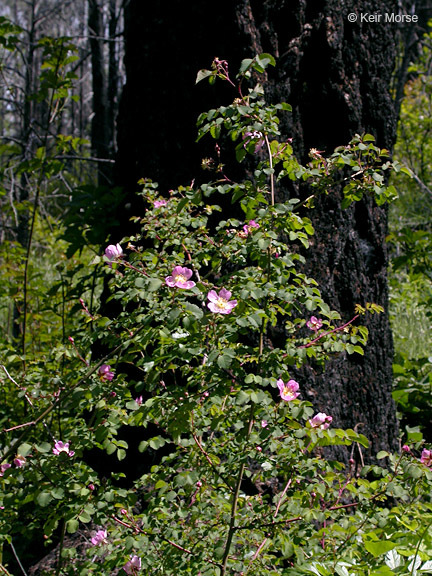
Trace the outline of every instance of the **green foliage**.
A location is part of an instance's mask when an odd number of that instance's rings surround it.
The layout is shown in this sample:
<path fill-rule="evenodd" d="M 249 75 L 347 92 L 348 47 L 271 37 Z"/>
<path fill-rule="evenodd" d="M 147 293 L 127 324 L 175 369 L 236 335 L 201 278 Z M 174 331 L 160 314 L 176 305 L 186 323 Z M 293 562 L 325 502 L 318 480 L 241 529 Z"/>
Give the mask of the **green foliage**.
<path fill-rule="evenodd" d="M 160 196 L 155 182 L 141 181 L 148 211 L 135 219 L 142 231 L 93 259 L 95 273 L 104 272 L 117 313 L 112 319 L 96 313 L 85 297 L 68 314 L 85 316 L 87 330 L 64 340 L 75 322 L 63 320 L 63 339 L 50 349 L 27 356 L 25 367 L 6 357 L 0 368 L 5 399 L 0 487 L 0 537 L 5 544 L 43 532 L 48 542 L 81 528 L 101 526 L 107 532 L 82 555 L 60 543 L 59 574 L 108 574 L 124 566 L 131 573 L 153 574 L 348 575 L 425 573 L 432 550 L 430 534 L 417 528 L 432 523 L 427 450 L 419 462 L 422 438 L 411 436 L 411 451 L 397 456 L 380 452 L 383 466 L 356 467 L 353 459 L 347 466 L 326 458 L 326 446 L 345 445 L 361 451 L 369 442 L 358 432 L 330 427 L 331 417 L 322 413 L 314 417 L 312 405 L 302 399 L 302 384 L 291 380 L 291 367 L 324 361 L 333 354 L 363 354 L 368 330 L 357 323 L 359 316 L 383 311 L 377 305 L 353 306 L 353 318 L 343 319 L 323 301 L 317 283 L 299 270 L 301 246 L 307 249 L 313 228 L 298 199 L 276 203 L 278 183 L 284 178 L 310 182 L 314 192 L 304 205 L 310 207 L 316 195 L 329 192 L 336 182 L 346 179 L 344 206 L 370 193 L 380 202 L 393 198 L 394 190 L 385 186 L 385 171 L 399 166 L 384 160 L 387 153 L 375 147 L 369 135 L 359 136 L 327 158 L 315 151 L 308 166 L 299 165 L 288 142 L 279 142 L 278 114 L 290 110 L 287 105 L 266 106 L 259 84 L 243 93 L 242 85 L 275 63 L 267 54 L 242 63 L 235 103 L 211 111 L 199 117 L 199 138 L 207 134 L 217 140 L 224 129 L 236 144 L 239 162 L 248 154 L 257 161 L 254 176 L 239 183 L 229 180 L 218 165 L 215 181 L 170 191 L 169 199 Z M 123 436 L 124 429 L 133 430 L 141 455 L 132 463 L 136 480 L 130 488 L 119 488 L 127 463 L 132 443 Z M 199 79 L 231 81 L 226 62 L 215 60 L 211 71 L 201 71 Z M 101 478 L 92 467 L 105 454 L 111 457 L 108 474 Z M 77 246 L 91 230 L 71 220 Z M 232 213 L 223 213 L 216 198 L 231 197 Z"/>
<path fill-rule="evenodd" d="M 391 314 L 396 352 L 394 369 L 395 381 L 394 396 L 406 424 L 413 426 L 421 425 L 430 441 L 430 424 L 432 417 L 430 398 L 432 375 L 432 360 L 430 344 L 430 333 L 432 326 L 432 258 L 432 181 L 430 171 L 432 156 L 430 133 L 432 122 L 431 108 L 432 100 L 432 83 L 430 72 L 432 53 L 432 33 L 423 38 L 422 53 L 416 64 L 411 67 L 412 78 L 407 85 L 401 111 L 398 140 L 395 150 L 396 158 L 409 169 L 409 175 L 402 172 L 393 175 L 392 182 L 397 189 L 399 200 L 392 207 L 390 213 L 390 233 L 388 239 L 392 255 L 390 275 L 391 301 Z"/>

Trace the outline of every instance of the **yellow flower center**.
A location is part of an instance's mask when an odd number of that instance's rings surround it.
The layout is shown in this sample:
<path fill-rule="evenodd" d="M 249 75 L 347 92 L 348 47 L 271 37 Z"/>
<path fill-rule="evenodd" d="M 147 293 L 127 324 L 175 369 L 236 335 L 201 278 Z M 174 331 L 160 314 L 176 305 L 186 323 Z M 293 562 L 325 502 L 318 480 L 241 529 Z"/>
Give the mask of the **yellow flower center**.
<path fill-rule="evenodd" d="M 179 282 L 183 283 L 187 281 L 186 277 L 182 274 L 179 274 L 175 276 L 175 282 Z"/>

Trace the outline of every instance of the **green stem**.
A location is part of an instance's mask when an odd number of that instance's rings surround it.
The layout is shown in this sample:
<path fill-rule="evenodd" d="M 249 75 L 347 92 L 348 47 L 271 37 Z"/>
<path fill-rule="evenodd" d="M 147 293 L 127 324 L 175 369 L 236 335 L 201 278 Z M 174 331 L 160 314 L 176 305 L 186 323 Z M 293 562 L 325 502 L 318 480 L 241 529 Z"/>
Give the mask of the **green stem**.
<path fill-rule="evenodd" d="M 275 189 L 274 180 L 273 165 L 271 149 L 267 134 L 265 134 L 265 140 L 269 156 L 269 164 L 271 172 L 270 177 L 271 199 L 271 205 L 274 206 L 275 204 Z"/>
<path fill-rule="evenodd" d="M 58 557 L 56 572 L 56 576 L 59 576 L 60 574 L 61 569 L 62 565 L 62 552 L 64 543 L 64 539 L 66 530 L 66 523 L 64 519 L 63 518 L 63 523 L 61 533 L 60 540 L 59 544 Z"/>
<path fill-rule="evenodd" d="M 428 531 L 432 523 L 432 521 L 430 521 L 425 528 L 420 537 L 418 543 L 416 547 L 416 550 L 412 563 L 411 575 L 414 575 L 416 572 L 416 561 L 421 543 L 425 535 Z"/>
<path fill-rule="evenodd" d="M 234 534 L 236 530 L 236 519 L 239 497 L 245 468 L 245 464 L 242 463 L 239 470 L 236 486 L 232 501 L 230 521 L 228 532 L 222 563 L 221 573 L 220 576 L 225 576 L 227 569 L 228 558 Z M 254 406 L 252 403 L 250 410 L 249 422 L 247 438 L 250 436 L 254 420 Z"/>

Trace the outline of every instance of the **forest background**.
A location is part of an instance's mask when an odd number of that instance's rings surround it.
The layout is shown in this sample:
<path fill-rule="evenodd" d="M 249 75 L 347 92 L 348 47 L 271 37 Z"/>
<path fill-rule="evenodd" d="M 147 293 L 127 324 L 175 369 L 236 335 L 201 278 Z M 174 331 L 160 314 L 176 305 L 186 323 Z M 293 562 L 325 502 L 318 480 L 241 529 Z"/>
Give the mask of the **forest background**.
<path fill-rule="evenodd" d="M 3 3 L 0 25 L 1 55 L 0 321 L 1 325 L 1 528 L 3 573 L 106 574 L 125 572 L 220 574 L 428 574 L 432 553 L 430 486 L 431 371 L 431 220 L 432 36 L 427 26 L 430 6 L 404 6 L 406 14 L 417 14 L 420 22 L 376 28 L 360 23 L 347 24 L 348 5 L 338 21 L 330 1 L 322 10 L 265 3 L 262 11 L 248 2 L 238 2 L 234 18 L 223 1 L 212 18 L 203 6 L 146 8 L 138 2 L 101 1 L 57 2 L 31 0 Z M 353 46 L 350 58 L 364 67 L 355 102 L 342 105 L 317 71 L 335 80 L 325 58 L 348 74 L 351 61 L 337 62 L 337 36 L 343 33 Z M 216 306 L 226 285 L 238 305 L 211 319 L 203 294 L 216 288 Z M 181 266 L 185 284 L 168 289 L 176 267 Z M 319 52 L 324 21 L 332 52 Z M 220 30 L 230 17 L 242 32 L 230 27 L 220 45 Z M 275 22 L 284 15 L 294 23 L 281 32 Z M 283 382 L 300 382 L 301 398 L 294 389 Z M 370 49 L 361 51 L 354 31 Z M 380 8 L 389 12 L 396 7 L 385 1 Z M 229 406 L 233 421 L 223 423 Z M 250 87 L 247 97 L 236 85 Z M 201 68 L 198 87 L 192 83 Z M 47 561 L 36 563 L 52 549 Z M 192 302 L 184 295 L 194 289 Z"/>

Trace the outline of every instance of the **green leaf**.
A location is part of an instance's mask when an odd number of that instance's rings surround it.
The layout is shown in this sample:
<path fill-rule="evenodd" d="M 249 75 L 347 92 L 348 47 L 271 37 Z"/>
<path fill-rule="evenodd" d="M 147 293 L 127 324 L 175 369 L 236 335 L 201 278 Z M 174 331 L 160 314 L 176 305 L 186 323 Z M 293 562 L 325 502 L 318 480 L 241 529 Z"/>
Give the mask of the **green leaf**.
<path fill-rule="evenodd" d="M 189 302 L 186 302 L 184 306 L 186 310 L 195 316 L 198 320 L 202 318 L 203 316 L 203 310 L 196 305 Z"/>
<path fill-rule="evenodd" d="M 149 281 L 147 288 L 149 292 L 154 292 L 158 290 L 161 286 L 163 283 L 163 281 L 161 279 L 157 278 L 150 278 Z"/>
<path fill-rule="evenodd" d="M 218 139 L 220 137 L 221 131 L 221 125 L 219 124 L 213 124 L 210 129 L 210 133 L 211 135 L 214 139 Z"/>
<path fill-rule="evenodd" d="M 225 552 L 225 548 L 223 547 L 217 547 L 214 551 L 214 556 L 216 559 L 220 559 L 223 558 Z"/>
<path fill-rule="evenodd" d="M 253 62 L 253 60 L 251 59 L 244 59 L 241 63 L 240 65 L 238 77 L 244 74 L 250 67 Z"/>
<path fill-rule="evenodd" d="M 42 507 L 45 507 L 49 505 L 53 499 L 53 497 L 50 492 L 40 492 L 36 498 L 36 502 Z"/>
<path fill-rule="evenodd" d="M 71 519 L 66 522 L 66 529 L 69 534 L 73 534 L 74 533 L 78 530 L 79 524 L 78 520 L 76 519 Z"/>
<path fill-rule="evenodd" d="M 51 492 L 52 496 L 56 499 L 59 500 L 63 499 L 64 495 L 64 491 L 63 488 L 59 487 L 55 487 Z"/>
<path fill-rule="evenodd" d="M 22 456 L 24 457 L 28 455 L 32 448 L 32 446 L 31 445 L 27 443 L 24 443 L 20 445 L 17 452 Z"/>
<path fill-rule="evenodd" d="M 198 71 L 196 78 L 195 84 L 196 84 L 212 75 L 212 71 L 206 69 L 202 69 Z"/>
<path fill-rule="evenodd" d="M 155 436 L 157 437 L 153 437 L 149 442 L 150 447 L 156 450 L 162 447 L 166 444 L 166 439 L 160 436 Z"/>
<path fill-rule="evenodd" d="M 256 58 L 256 62 L 258 63 L 259 67 L 265 70 L 269 65 L 274 66 L 276 65 L 276 62 L 273 56 L 267 53 L 259 54 Z"/>
<path fill-rule="evenodd" d="M 88 511 L 84 510 L 80 513 L 79 518 L 79 520 L 84 523 L 88 523 L 90 522 L 92 518 Z"/>
<path fill-rule="evenodd" d="M 377 456 L 376 456 L 378 460 L 381 459 L 385 458 L 391 455 L 390 454 L 390 453 L 386 451 L 381 451 L 379 452 L 378 452 Z"/>
<path fill-rule="evenodd" d="M 126 456 L 127 455 L 126 450 L 122 449 L 117 449 L 116 455 L 117 453 L 117 458 L 119 461 L 123 460 Z"/>
<path fill-rule="evenodd" d="M 377 557 L 388 552 L 396 547 L 396 543 L 389 541 L 384 540 L 382 541 L 368 541 L 364 542 L 365 548 L 375 557 Z"/>

